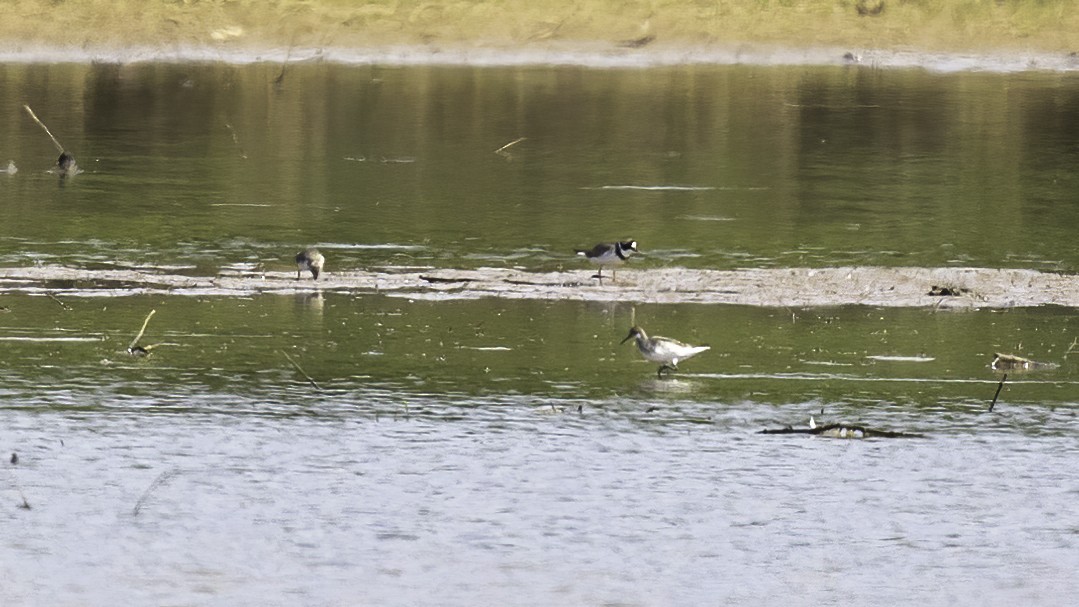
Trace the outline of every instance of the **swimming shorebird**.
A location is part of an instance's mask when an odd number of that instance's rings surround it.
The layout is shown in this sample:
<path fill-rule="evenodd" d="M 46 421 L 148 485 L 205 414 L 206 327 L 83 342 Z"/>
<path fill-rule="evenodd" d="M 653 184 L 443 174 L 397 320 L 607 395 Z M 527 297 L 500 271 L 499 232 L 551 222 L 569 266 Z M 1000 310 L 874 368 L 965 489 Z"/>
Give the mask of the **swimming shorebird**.
<path fill-rule="evenodd" d="M 297 280 L 300 280 L 302 271 L 310 271 L 314 279 L 317 280 L 324 264 L 324 256 L 314 247 L 305 249 L 305 250 L 297 254 L 295 258 L 297 266 Z"/>
<path fill-rule="evenodd" d="M 604 266 L 617 266 L 624 262 L 629 256 L 638 251 L 636 240 L 609 243 L 601 243 L 588 250 L 580 249 L 575 250 L 576 254 L 585 257 L 590 261 L 600 266 L 599 271 L 593 278 L 597 278 L 602 282 L 602 270 Z M 612 267 L 612 281 L 615 277 L 614 271 Z"/>
<path fill-rule="evenodd" d="M 630 330 L 628 335 L 620 343 L 624 343 L 630 339 L 635 337 L 637 347 L 645 359 L 662 363 L 656 375 L 661 378 L 664 370 L 671 371 L 677 370 L 677 365 L 679 361 L 688 359 L 700 353 L 710 349 L 710 346 L 693 346 L 670 338 L 658 336 L 649 337 L 642 328 L 634 325 Z"/>

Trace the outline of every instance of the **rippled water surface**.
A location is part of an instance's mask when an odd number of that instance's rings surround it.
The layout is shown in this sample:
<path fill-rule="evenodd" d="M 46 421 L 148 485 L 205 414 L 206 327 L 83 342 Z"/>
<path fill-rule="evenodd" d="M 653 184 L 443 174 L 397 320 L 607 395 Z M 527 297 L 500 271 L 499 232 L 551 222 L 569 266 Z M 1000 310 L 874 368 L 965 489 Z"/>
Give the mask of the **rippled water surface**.
<path fill-rule="evenodd" d="M 206 604 L 331 605 L 1070 604 L 1078 588 L 1079 328 L 1073 308 L 769 308 L 497 299 L 430 301 L 320 290 L 295 295 L 69 297 L 59 290 L 0 294 L 0 520 L 0 605 Z M 290 256 L 306 244 L 320 245 L 329 270 L 410 267 L 584 268 L 568 253 L 576 246 L 629 235 L 642 243 L 637 268 L 880 265 L 1015 267 L 1070 272 L 1079 268 L 1075 113 L 1079 89 L 1072 75 L 958 73 L 840 68 L 703 67 L 610 71 L 569 68 L 393 68 L 322 65 L 273 66 L 135 65 L 0 65 L 0 163 L 11 157 L 20 170 L 0 177 L 0 265 L 145 268 L 197 275 L 291 269 Z M 633 321 L 656 333 L 713 346 L 665 380 L 622 339 Z M 807 427 L 812 419 L 923 435 L 919 438 L 851 440 L 757 433 L 764 428 Z M 28 102 L 86 171 L 68 179 L 47 172 L 57 153 L 21 104 Z M 1050 370 L 1010 374 L 991 413 L 1001 376 L 988 367 L 996 351 L 1058 364 Z M 152 309 L 142 344 L 155 346 L 145 359 L 125 351 Z"/>

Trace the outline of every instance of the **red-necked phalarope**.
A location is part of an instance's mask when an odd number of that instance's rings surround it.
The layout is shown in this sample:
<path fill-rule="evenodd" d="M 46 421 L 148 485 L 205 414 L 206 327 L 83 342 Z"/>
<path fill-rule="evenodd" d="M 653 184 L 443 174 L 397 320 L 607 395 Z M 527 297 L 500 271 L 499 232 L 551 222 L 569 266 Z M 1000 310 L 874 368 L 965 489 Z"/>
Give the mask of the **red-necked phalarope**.
<path fill-rule="evenodd" d="M 670 338 L 658 336 L 649 337 L 642 328 L 635 326 L 630 329 L 628 335 L 620 343 L 624 343 L 630 339 L 635 337 L 637 347 L 646 360 L 662 363 L 656 375 L 662 377 L 663 370 L 676 371 L 678 362 L 692 357 L 711 348 L 708 346 L 692 346 Z"/>

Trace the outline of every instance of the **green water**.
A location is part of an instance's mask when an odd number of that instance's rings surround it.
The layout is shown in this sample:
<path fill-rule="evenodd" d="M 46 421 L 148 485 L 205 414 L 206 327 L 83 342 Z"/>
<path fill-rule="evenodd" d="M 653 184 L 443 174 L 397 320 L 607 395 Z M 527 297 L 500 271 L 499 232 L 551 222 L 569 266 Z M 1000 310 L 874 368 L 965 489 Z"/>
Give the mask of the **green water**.
<path fill-rule="evenodd" d="M 28 396 L 30 405 L 49 398 L 45 387 L 91 390 L 99 398 L 113 390 L 151 398 L 173 389 L 253 395 L 276 405 L 318 401 L 370 390 L 391 391 L 406 400 L 433 394 L 455 395 L 467 403 L 470 397 L 565 399 L 575 403 L 622 398 L 661 402 L 685 398 L 714 405 L 743 400 L 771 404 L 807 401 L 806 412 L 826 408 L 833 414 L 860 418 L 880 416 L 879 405 L 935 409 L 952 405 L 971 411 L 985 409 L 1000 377 L 988 368 L 994 352 L 1036 352 L 1039 359 L 1064 363 L 1059 369 L 1013 376 L 1007 400 L 1048 405 L 1073 404 L 1079 379 L 1065 355 L 1075 358 L 1076 317 L 1071 309 L 1053 308 L 930 313 L 923 310 L 852 307 L 801 310 L 699 305 L 644 305 L 522 301 L 411 301 L 394 297 L 327 295 L 206 298 L 146 296 L 68 299 L 65 303 L 28 294 L 4 298 L 10 312 L 0 315 L 0 342 L 5 350 L 7 389 Z M 641 359 L 632 343 L 618 344 L 628 331 L 630 314 L 655 334 L 676 335 L 691 343 L 712 345 L 712 350 L 682 364 L 676 380 L 655 380 L 656 366 Z M 125 352 L 150 310 L 156 311 L 140 344 L 157 345 L 146 359 L 134 359 Z M 316 382 L 314 390 L 284 353 Z"/>
<path fill-rule="evenodd" d="M 0 605 L 167 604 L 490 605 L 579 604 L 1069 604 L 1076 591 L 1076 484 L 1079 327 L 1072 308 L 776 308 L 499 299 L 426 301 L 380 293 L 320 292 L 226 297 L 69 290 L 70 282 L 0 282 L 0 445 L 5 477 L 0 503 Z M 0 65 L 0 164 L 11 158 L 20 171 L 0 176 L 0 266 L 157 270 L 194 276 L 292 269 L 295 251 L 314 243 L 327 255 L 326 271 L 493 267 L 591 272 L 571 252 L 601 240 L 632 237 L 641 244 L 633 267 L 974 266 L 1077 272 L 1079 82 L 1069 73 L 942 73 L 864 68 L 697 67 L 644 69 L 290 66 L 278 86 L 279 65 L 133 64 Z M 653 333 L 713 347 L 662 381 L 624 337 L 634 321 Z M 758 434 L 759 429 L 808 425 L 810 419 L 925 434 L 921 439 L 849 441 Z M 987 410 L 1002 378 L 988 367 L 995 351 L 1058 364 L 1051 370 L 1010 374 L 992 414 Z M 28 103 L 85 170 L 67 178 L 49 172 L 57 151 L 21 107 Z M 125 351 L 152 309 L 141 344 L 157 346 L 143 359 Z"/>
<path fill-rule="evenodd" d="M 274 87 L 280 66 L 133 65 L 8 65 L 0 76 L 0 102 L 6 135 L 0 142 L 0 158 L 14 160 L 23 171 L 0 182 L 5 214 L 0 260 L 10 264 L 30 261 L 195 264 L 206 270 L 235 261 L 286 262 L 290 250 L 313 241 L 335 247 L 330 268 L 417 263 L 456 267 L 510 263 L 543 268 L 565 264 L 571 248 L 625 235 L 638 239 L 650 265 L 738 267 L 846 264 L 1023 267 L 1076 271 L 1079 265 L 1073 237 L 1079 225 L 1074 115 L 1079 103 L 1079 85 L 1069 74 L 935 74 L 918 71 L 829 68 L 697 67 L 612 71 L 571 68 L 388 68 L 298 64 Z M 20 108 L 28 102 L 87 172 L 61 187 L 43 172 L 56 158 L 48 139 Z M 522 136 L 508 159 L 493 151 Z M 624 186 L 690 188 L 643 190 Z"/>

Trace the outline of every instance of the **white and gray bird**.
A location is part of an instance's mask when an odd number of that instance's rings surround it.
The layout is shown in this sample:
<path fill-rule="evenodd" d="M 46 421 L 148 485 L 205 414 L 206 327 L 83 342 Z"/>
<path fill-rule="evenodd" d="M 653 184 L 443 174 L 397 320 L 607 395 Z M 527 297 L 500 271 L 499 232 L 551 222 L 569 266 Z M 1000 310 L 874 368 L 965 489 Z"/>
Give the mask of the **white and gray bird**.
<path fill-rule="evenodd" d="M 593 277 L 602 280 L 602 267 L 620 265 L 626 261 L 633 253 L 638 252 L 636 240 L 630 240 L 611 243 L 600 243 L 589 249 L 575 249 L 576 254 L 584 257 L 600 267 L 598 273 Z M 612 281 L 615 279 L 615 271 L 612 266 Z"/>
<path fill-rule="evenodd" d="M 656 375 L 662 377 L 663 371 L 676 371 L 678 363 L 710 349 L 710 346 L 692 346 L 671 338 L 659 336 L 649 337 L 642 328 L 635 326 L 630 329 L 628 335 L 620 343 L 624 343 L 630 339 L 635 338 L 637 347 L 644 358 L 650 361 L 662 363 Z"/>
<path fill-rule="evenodd" d="M 324 263 L 324 257 L 317 249 L 312 247 L 304 250 L 296 255 L 295 259 L 297 266 L 297 280 L 301 279 L 301 273 L 305 271 L 310 271 L 314 279 L 317 280 L 322 270 Z"/>

